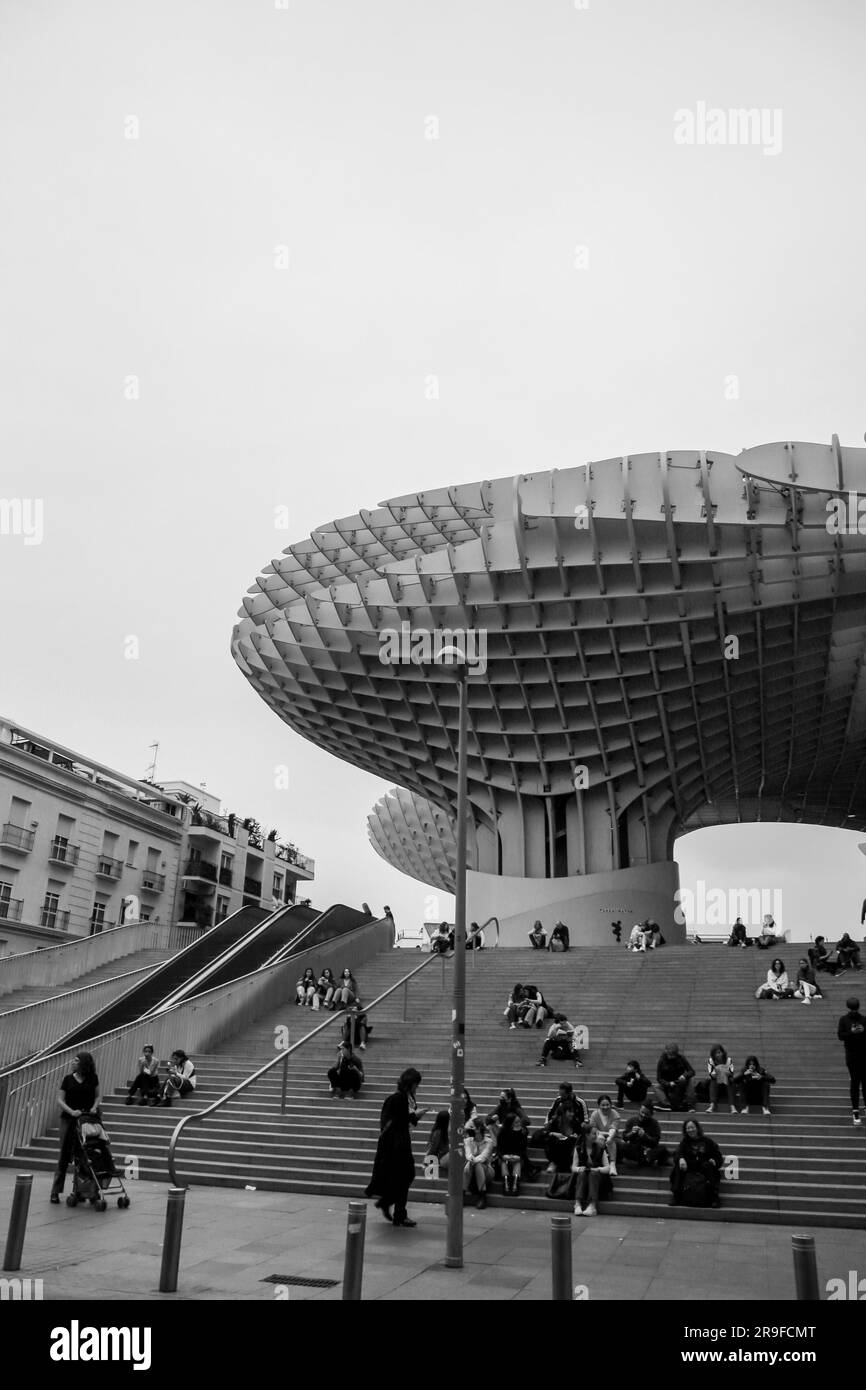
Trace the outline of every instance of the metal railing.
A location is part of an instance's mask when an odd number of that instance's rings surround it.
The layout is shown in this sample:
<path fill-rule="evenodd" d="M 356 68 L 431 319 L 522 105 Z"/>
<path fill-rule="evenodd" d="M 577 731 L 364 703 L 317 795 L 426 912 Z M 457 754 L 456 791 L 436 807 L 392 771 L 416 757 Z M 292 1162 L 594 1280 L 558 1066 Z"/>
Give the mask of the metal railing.
<path fill-rule="evenodd" d="M 150 964 L 135 970 L 0 1013 L 0 1069 L 40 1052 L 117 997 L 156 968 L 156 964 Z"/>
<path fill-rule="evenodd" d="M 141 877 L 141 887 L 142 891 L 154 893 L 159 893 L 163 892 L 165 888 L 166 878 L 164 874 L 143 869 Z"/>
<path fill-rule="evenodd" d="M 182 872 L 182 877 L 198 877 L 213 883 L 217 883 L 218 875 L 217 866 L 203 859 L 192 859 L 187 862 Z"/>
<path fill-rule="evenodd" d="M 140 1049 L 144 1032 L 161 1060 L 180 1047 L 189 1054 L 206 1050 L 258 1020 L 262 1014 L 284 1003 L 292 993 L 297 973 L 298 957 L 277 965 L 257 971 L 171 1007 L 143 1023 L 137 1020 L 87 1040 L 87 1049 L 94 1053 L 103 1095 L 125 1081 Z M 0 1155 L 7 1156 L 47 1130 L 56 1117 L 59 1086 L 79 1050 L 80 1043 L 39 1062 L 26 1063 L 0 1078 Z M 390 946 L 393 924 L 374 921 L 316 948 L 317 959 L 327 965 L 338 958 L 351 968 Z"/>
<path fill-rule="evenodd" d="M 95 872 L 97 876 L 108 878 L 112 880 L 119 880 L 122 874 L 124 865 L 123 860 L 104 855 L 100 855 L 97 860 Z"/>
<path fill-rule="evenodd" d="M 78 845 L 67 843 L 65 845 L 55 840 L 49 849 L 48 858 L 51 862 L 73 867 L 79 863 L 80 848 Z"/>
<path fill-rule="evenodd" d="M 23 899 L 6 898 L 0 900 L 0 921 L 21 921 L 23 906 Z"/>
<path fill-rule="evenodd" d="M 35 839 L 35 833 L 25 827 L 18 826 L 12 823 L 5 823 L 0 830 L 0 846 L 27 852 L 32 849 Z"/>
<path fill-rule="evenodd" d="M 344 1021 L 349 1015 L 346 1010 L 331 1014 L 319 1025 L 293 1045 L 281 1051 L 272 1059 L 221 1097 L 202 1110 L 185 1116 L 176 1127 L 170 1140 L 168 1154 L 168 1167 L 171 1184 L 181 1186 L 177 1176 L 176 1158 L 177 1148 L 182 1132 L 190 1124 L 202 1121 L 223 1107 L 238 1095 L 266 1076 L 277 1066 L 283 1065 L 280 1112 L 285 1115 L 289 1057 L 338 1020 Z M 364 1007 L 364 1012 L 368 1014 L 397 991 L 403 989 L 402 1017 L 404 1022 L 408 1019 L 408 992 L 410 981 L 433 962 L 433 956 L 427 956 L 418 966 Z M 290 963 L 296 966 L 303 957 L 303 953 L 291 959 Z M 445 977 L 444 957 L 440 957 L 442 964 L 442 983 L 443 993 Z"/>
<path fill-rule="evenodd" d="M 112 961 L 143 949 L 181 949 L 199 936 L 198 931 L 187 932 L 168 923 L 142 922 L 111 929 L 93 936 L 83 936 L 41 949 L 29 951 L 0 958 L 0 997 L 15 990 L 30 986 L 68 986 L 78 977 Z"/>
<path fill-rule="evenodd" d="M 40 915 L 40 926 L 45 929 L 67 932 L 69 927 L 70 915 L 70 909 L 48 908 L 42 908 Z"/>

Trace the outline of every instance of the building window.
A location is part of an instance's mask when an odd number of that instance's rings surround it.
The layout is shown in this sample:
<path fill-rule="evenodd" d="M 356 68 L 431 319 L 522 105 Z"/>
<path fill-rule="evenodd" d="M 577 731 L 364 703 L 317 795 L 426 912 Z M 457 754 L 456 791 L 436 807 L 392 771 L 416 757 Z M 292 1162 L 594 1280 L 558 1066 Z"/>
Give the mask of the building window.
<path fill-rule="evenodd" d="M 229 904 L 229 898 L 222 896 L 218 896 L 216 902 L 215 924 L 218 924 L 224 920 L 228 914 Z"/>
<path fill-rule="evenodd" d="M 9 915 L 12 889 L 12 884 L 8 882 L 0 882 L 0 919 L 7 919 Z"/>
<path fill-rule="evenodd" d="M 140 843 L 130 839 L 126 862 L 127 867 L 131 868 L 135 868 L 136 864 L 136 858 Z"/>
<path fill-rule="evenodd" d="M 41 916 L 41 927 L 54 929 L 56 926 L 59 903 L 59 895 L 54 892 L 46 892 L 44 899 Z"/>
<path fill-rule="evenodd" d="M 141 911 L 140 915 L 140 919 L 143 923 L 151 920 L 151 916 L 150 912 L 146 911 Z"/>
<path fill-rule="evenodd" d="M 279 900 L 282 900 L 283 879 L 283 874 L 274 874 L 273 879 L 273 897 Z"/>
<path fill-rule="evenodd" d="M 106 903 L 97 901 L 93 906 L 90 919 L 90 935 L 99 934 L 103 929 L 105 918 L 105 913 Z"/>

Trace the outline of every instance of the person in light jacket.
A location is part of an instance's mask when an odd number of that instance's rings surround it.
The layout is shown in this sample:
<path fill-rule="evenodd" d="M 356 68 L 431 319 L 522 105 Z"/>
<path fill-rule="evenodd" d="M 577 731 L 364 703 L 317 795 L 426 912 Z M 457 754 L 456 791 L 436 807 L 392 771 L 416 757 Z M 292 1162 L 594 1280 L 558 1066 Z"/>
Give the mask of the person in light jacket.
<path fill-rule="evenodd" d="M 779 958 L 775 958 L 768 971 L 765 983 L 759 987 L 755 994 L 755 998 L 759 1000 L 771 1000 L 788 999 L 793 996 L 794 991 L 790 984 L 783 961 Z"/>
<path fill-rule="evenodd" d="M 296 1005 L 318 1008 L 316 980 L 314 969 L 308 966 L 296 983 Z"/>
<path fill-rule="evenodd" d="M 477 1208 L 482 1211 L 487 1205 L 486 1191 L 488 1185 L 493 1179 L 492 1159 L 495 1149 L 495 1136 L 491 1127 L 487 1126 L 479 1115 L 465 1127 L 464 1147 L 465 1161 L 463 1180 L 464 1193 L 469 1194 L 474 1180 L 478 1193 Z"/>
<path fill-rule="evenodd" d="M 731 1114 L 738 1113 L 734 1101 L 734 1091 L 733 1086 L 734 1064 L 732 1059 L 721 1044 L 716 1044 L 711 1049 L 707 1064 L 707 1070 L 709 1082 L 709 1103 L 706 1113 L 715 1113 L 720 1086 L 724 1086 L 728 1095 Z"/>

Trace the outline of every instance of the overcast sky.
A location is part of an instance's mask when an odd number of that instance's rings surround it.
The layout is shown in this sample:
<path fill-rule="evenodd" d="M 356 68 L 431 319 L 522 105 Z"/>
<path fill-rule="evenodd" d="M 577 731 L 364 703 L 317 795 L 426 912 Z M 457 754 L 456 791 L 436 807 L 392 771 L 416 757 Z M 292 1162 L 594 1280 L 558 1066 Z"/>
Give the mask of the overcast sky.
<path fill-rule="evenodd" d="M 411 490 L 655 449 L 739 449 L 779 438 L 861 443 L 864 430 L 863 84 L 866 16 L 861 0 L 644 3 L 414 0 L 152 0 L 146 5 L 5 0 L 0 10 L 1 497 L 43 499 L 44 540 L 0 535 L 0 712 L 133 775 L 144 775 L 151 741 L 160 740 L 158 775 L 202 782 L 232 808 L 277 828 L 318 862 L 315 902 L 390 902 L 402 927 L 419 922 L 428 890 L 383 865 L 366 841 L 365 814 L 387 785 L 318 750 L 288 730 L 251 690 L 229 656 L 230 634 L 243 593 L 271 557 L 321 523 Z M 709 832 L 688 844 L 683 882 L 781 887 L 795 917 L 858 921 L 866 870 L 852 834 L 748 827 Z M 677 111 L 763 107 L 773 144 L 677 144 Z M 275 767 L 290 767 L 290 791 L 275 789 Z M 274 527 L 277 508 L 288 507 L 288 530 Z"/>

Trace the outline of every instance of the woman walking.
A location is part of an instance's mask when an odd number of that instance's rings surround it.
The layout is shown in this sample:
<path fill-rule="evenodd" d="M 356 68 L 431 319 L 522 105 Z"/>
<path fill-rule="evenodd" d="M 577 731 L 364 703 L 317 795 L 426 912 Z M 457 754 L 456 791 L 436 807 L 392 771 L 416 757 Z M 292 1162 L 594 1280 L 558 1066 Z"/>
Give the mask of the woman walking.
<path fill-rule="evenodd" d="M 385 1099 L 380 1118 L 380 1132 L 371 1180 L 364 1193 L 369 1197 L 377 1196 L 376 1205 L 395 1226 L 414 1227 L 417 1223 L 408 1217 L 407 1208 L 408 1193 L 415 1176 L 415 1166 L 412 1152 L 411 1131 L 427 1112 L 416 1110 L 415 1097 L 422 1076 L 414 1067 L 404 1069 L 397 1083 L 397 1091 Z"/>
<path fill-rule="evenodd" d="M 72 1072 L 63 1078 L 58 1096 L 58 1103 L 60 1111 L 60 1140 L 58 1161 L 50 1197 L 51 1203 L 58 1204 L 62 1193 L 74 1143 L 76 1122 L 82 1115 L 90 1113 L 96 1109 L 99 1103 L 99 1082 L 93 1058 L 90 1053 L 82 1051 L 73 1060 Z"/>

